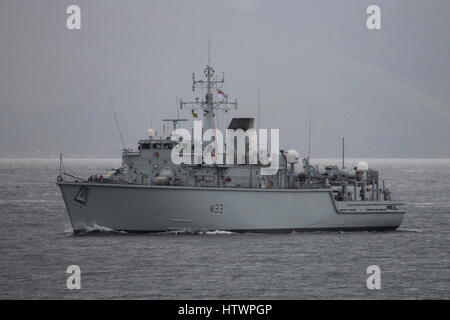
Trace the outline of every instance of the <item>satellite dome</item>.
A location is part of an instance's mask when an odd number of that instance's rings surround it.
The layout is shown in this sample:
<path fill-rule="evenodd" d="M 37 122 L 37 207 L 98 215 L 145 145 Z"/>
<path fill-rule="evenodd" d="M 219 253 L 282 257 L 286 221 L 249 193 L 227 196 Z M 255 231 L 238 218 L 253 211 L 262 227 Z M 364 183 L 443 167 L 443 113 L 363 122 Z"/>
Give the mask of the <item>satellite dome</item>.
<path fill-rule="evenodd" d="M 367 162 L 365 161 L 361 161 L 357 164 L 356 169 L 356 171 L 367 171 L 369 167 Z"/>
<path fill-rule="evenodd" d="M 147 131 L 148 137 L 155 137 L 156 135 L 156 130 L 154 129 L 148 129 L 148 133 Z"/>
<path fill-rule="evenodd" d="M 295 150 L 292 149 L 288 151 L 286 157 L 288 163 L 291 164 L 295 164 L 299 162 L 299 157 L 300 159 L 299 153 Z"/>

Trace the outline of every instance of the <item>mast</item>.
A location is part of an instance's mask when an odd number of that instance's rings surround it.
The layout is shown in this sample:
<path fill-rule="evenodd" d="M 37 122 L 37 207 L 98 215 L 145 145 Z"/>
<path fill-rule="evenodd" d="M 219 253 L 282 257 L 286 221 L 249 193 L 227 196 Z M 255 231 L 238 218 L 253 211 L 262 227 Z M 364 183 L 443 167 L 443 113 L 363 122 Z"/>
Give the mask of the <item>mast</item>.
<path fill-rule="evenodd" d="M 233 102 L 228 102 L 228 96 L 222 90 L 225 81 L 223 73 L 220 79 L 214 75 L 215 71 L 211 66 L 210 48 L 210 44 L 209 42 L 208 51 L 208 63 L 204 70 L 205 80 L 197 80 L 194 73 L 192 75 L 192 89 L 193 93 L 197 89 L 202 89 L 207 91 L 203 99 L 196 98 L 195 101 L 187 102 L 180 100 L 180 109 L 187 107 L 192 110 L 194 118 L 198 115 L 194 113 L 194 110 L 203 110 L 203 130 L 212 129 L 216 129 L 216 117 L 215 112 L 216 110 L 227 111 L 232 107 L 237 110 L 237 99 Z M 222 101 L 214 101 L 213 93 L 214 89 L 219 93 L 222 93 L 223 97 Z"/>
<path fill-rule="evenodd" d="M 211 67 L 210 54 L 210 40 L 208 43 L 208 64 L 205 69 L 205 74 L 207 79 L 207 83 L 206 104 L 206 108 L 204 108 L 204 113 L 205 115 L 203 121 L 203 126 L 205 130 L 216 127 L 214 109 L 213 102 L 212 85 L 213 87 L 212 81 L 212 77 L 214 73 L 214 69 Z"/>

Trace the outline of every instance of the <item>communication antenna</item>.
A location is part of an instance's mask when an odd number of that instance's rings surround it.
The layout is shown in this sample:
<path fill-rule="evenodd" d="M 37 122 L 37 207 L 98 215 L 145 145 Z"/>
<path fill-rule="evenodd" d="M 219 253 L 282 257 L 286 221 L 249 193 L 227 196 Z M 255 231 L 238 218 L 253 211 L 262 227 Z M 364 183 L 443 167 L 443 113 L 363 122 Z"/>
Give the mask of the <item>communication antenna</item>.
<path fill-rule="evenodd" d="M 233 107 L 237 110 L 237 99 L 233 102 L 228 102 L 228 95 L 222 91 L 225 81 L 223 73 L 221 78 L 215 75 L 215 70 L 211 66 L 211 51 L 210 40 L 208 43 L 208 64 L 203 71 L 204 75 L 204 79 L 198 79 L 193 72 L 192 77 L 192 91 L 194 92 L 196 88 L 207 91 L 201 101 L 198 97 L 193 101 L 185 102 L 181 100 L 179 102 L 180 109 L 187 108 L 191 110 L 194 118 L 198 116 L 195 110 L 199 110 L 203 111 L 203 119 L 202 117 L 204 131 L 211 128 L 216 128 L 216 111 L 223 111 L 227 112 Z M 214 96 L 215 91 L 223 96 L 223 100 L 215 101 Z"/>
<path fill-rule="evenodd" d="M 345 139 L 343 136 L 342 141 L 342 169 L 345 169 L 345 161 L 344 163 L 345 155 Z"/>
<path fill-rule="evenodd" d="M 312 110 L 310 106 L 309 108 L 309 127 L 308 146 L 308 153 L 307 170 L 308 184 L 312 183 L 311 182 L 311 166 L 310 162 L 311 148 L 311 118 Z"/>
<path fill-rule="evenodd" d="M 311 152 L 311 117 L 312 111 L 310 106 L 309 111 L 309 130 L 308 147 L 308 159 L 310 158 Z"/>
<path fill-rule="evenodd" d="M 211 57 L 211 42 L 212 41 L 208 40 L 208 65 L 211 66 L 210 55 Z"/>
<path fill-rule="evenodd" d="M 257 127 L 259 131 L 260 128 L 260 89 L 258 89 L 258 125 Z"/>
<path fill-rule="evenodd" d="M 123 137 L 118 120 L 115 110 L 113 105 L 112 100 L 110 95 L 108 95 L 110 106 L 113 112 L 114 117 L 116 124 L 120 137 L 124 152 L 126 150 Z"/>
<path fill-rule="evenodd" d="M 177 118 L 180 118 L 180 115 L 178 105 L 178 95 L 176 95 L 176 106 L 177 114 Z"/>

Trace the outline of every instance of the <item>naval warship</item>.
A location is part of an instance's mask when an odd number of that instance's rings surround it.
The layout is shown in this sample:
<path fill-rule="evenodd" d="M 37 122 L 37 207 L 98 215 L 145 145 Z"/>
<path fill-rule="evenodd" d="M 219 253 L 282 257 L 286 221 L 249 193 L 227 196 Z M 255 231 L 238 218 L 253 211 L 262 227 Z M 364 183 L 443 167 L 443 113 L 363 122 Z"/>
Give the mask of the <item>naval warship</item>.
<path fill-rule="evenodd" d="M 362 160 L 351 170 L 332 165 L 321 167 L 311 164 L 309 155 L 301 160 L 296 150 L 277 150 L 271 161 L 278 160 L 278 170 L 263 174 L 270 164 L 261 162 L 249 163 L 251 136 L 245 139 L 244 161 L 236 163 L 211 162 L 194 151 L 194 145 L 186 147 L 184 156 L 195 161 L 173 162 L 174 149 L 183 141 L 176 133 L 187 120 L 178 118 L 162 120 L 168 125 L 173 125 L 174 131 L 158 135 L 156 129 L 149 129 L 146 138 L 138 141 L 137 149 L 122 148 L 122 167 L 103 173 L 96 173 L 86 178 L 77 177 L 65 171 L 60 158 L 60 172 L 56 182 L 60 189 L 75 234 L 100 227 L 112 230 L 131 232 L 202 232 L 219 230 L 235 232 L 269 232 L 278 233 L 298 231 L 363 231 L 393 230 L 399 227 L 404 218 L 403 203 L 391 199 L 391 193 L 379 176 L 378 171 L 371 168 Z M 201 89 L 202 97 L 190 102 L 179 101 L 179 108 L 190 111 L 194 121 L 201 121 L 201 131 L 217 128 L 216 113 L 221 112 L 228 113 L 237 108 L 237 100 L 229 101 L 223 90 L 224 78 L 216 76 L 209 60 L 201 80 L 192 75 L 192 90 Z M 249 132 L 254 129 L 254 118 L 232 118 L 227 127 L 228 130 Z M 231 140 L 223 147 L 227 152 L 237 150 L 236 141 Z M 209 150 L 213 159 L 219 158 L 225 150 Z"/>

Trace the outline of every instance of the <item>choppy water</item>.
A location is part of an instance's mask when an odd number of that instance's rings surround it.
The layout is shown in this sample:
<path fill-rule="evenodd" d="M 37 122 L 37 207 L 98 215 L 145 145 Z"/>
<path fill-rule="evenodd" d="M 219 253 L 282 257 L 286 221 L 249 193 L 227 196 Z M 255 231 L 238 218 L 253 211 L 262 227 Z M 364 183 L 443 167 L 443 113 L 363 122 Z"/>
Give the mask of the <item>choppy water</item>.
<path fill-rule="evenodd" d="M 99 298 L 178 299 L 247 298 L 254 299 L 367 298 L 371 299 L 386 298 L 450 298 L 450 160 L 375 159 L 368 162 L 379 169 L 393 191 L 394 197 L 407 203 L 407 215 L 400 230 L 390 232 L 296 233 L 283 235 L 255 234 L 236 234 L 214 232 L 202 235 L 156 234 L 135 235 L 104 232 L 96 235 L 73 236 L 62 199 L 54 182 L 58 169 L 57 160 L 0 160 L 0 298 Z M 71 173 L 85 177 L 96 171 L 100 172 L 119 165 L 120 160 L 67 160 L 65 164 Z M 66 285 L 66 267 L 73 264 L 80 265 L 82 290 L 67 290 Z M 367 290 L 366 285 L 366 268 L 373 264 L 380 266 L 382 275 L 381 290 Z"/>

